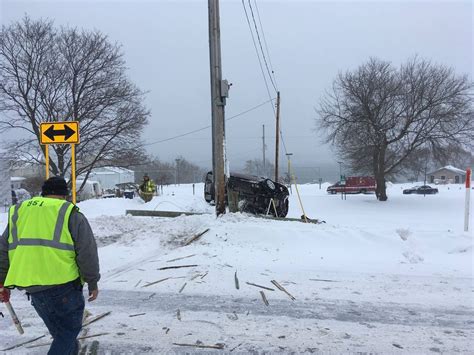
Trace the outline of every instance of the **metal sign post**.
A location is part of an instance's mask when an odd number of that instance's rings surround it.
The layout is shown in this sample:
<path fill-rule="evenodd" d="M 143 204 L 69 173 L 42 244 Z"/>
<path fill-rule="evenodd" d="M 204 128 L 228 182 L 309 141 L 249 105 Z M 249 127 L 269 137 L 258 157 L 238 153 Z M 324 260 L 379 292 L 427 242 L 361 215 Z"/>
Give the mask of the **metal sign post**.
<path fill-rule="evenodd" d="M 76 204 L 76 172 L 75 149 L 75 145 L 80 143 L 79 134 L 79 121 L 64 121 L 62 122 L 44 122 L 40 124 L 40 143 L 45 145 L 45 151 L 46 179 L 49 179 L 49 144 L 71 144 L 71 173 L 72 195 L 72 202 Z"/>

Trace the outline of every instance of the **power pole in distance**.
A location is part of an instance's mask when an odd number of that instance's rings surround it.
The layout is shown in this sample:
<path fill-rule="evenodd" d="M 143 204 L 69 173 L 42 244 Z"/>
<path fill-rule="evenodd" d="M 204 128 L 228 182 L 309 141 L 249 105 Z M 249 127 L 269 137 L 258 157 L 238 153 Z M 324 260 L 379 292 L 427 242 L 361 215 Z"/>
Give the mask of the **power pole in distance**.
<path fill-rule="evenodd" d="M 215 189 L 215 195 L 216 215 L 218 216 L 225 213 L 226 209 L 225 202 L 225 127 L 225 112 L 224 108 L 228 95 L 229 85 L 227 81 L 222 79 L 221 54 L 220 35 L 219 0 L 208 0 L 209 30 L 210 71 L 211 87 L 212 125 L 213 172 L 213 176 Z"/>
<path fill-rule="evenodd" d="M 263 176 L 267 177 L 266 172 L 266 161 L 265 152 L 266 148 L 265 141 L 265 125 L 263 125 L 263 132 L 262 139 L 263 143 L 262 147 L 263 155 Z"/>
<path fill-rule="evenodd" d="M 276 136 L 275 157 L 275 181 L 278 182 L 279 172 L 279 134 L 280 130 L 279 126 L 280 116 L 280 93 L 278 90 L 277 94 L 276 111 Z"/>

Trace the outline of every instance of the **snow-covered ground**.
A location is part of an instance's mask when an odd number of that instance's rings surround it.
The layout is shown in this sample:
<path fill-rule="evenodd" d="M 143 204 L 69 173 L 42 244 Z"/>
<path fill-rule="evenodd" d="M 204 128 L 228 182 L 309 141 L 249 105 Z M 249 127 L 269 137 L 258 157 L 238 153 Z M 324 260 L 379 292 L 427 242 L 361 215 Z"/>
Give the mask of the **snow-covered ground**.
<path fill-rule="evenodd" d="M 100 285 L 101 292 L 97 301 L 86 306 L 93 317 L 111 310 L 110 315 L 86 327 L 89 335 L 108 333 L 97 338 L 100 353 L 148 353 L 153 354 L 203 352 L 262 353 L 433 353 L 470 353 L 474 347 L 473 234 L 463 232 L 464 187 L 439 185 L 440 194 L 431 196 L 403 195 L 402 190 L 410 185 L 389 185 L 389 201 L 378 203 L 373 195 L 348 195 L 345 201 L 338 195 L 326 195 L 326 185 L 300 185 L 299 190 L 305 212 L 310 218 L 324 220 L 322 224 L 267 220 L 240 214 L 229 214 L 217 219 L 202 197 L 203 184 L 196 184 L 196 196 L 191 185 L 167 186 L 162 195 L 145 204 L 140 200 L 115 199 L 89 200 L 78 205 L 89 219 L 99 244 L 102 279 Z M 12 302 L 24 324 L 26 335 L 18 336 L 7 315 L 0 319 L 0 347 L 4 348 L 44 334 L 46 330 L 21 292 L 13 292 Z M 125 214 L 126 209 L 143 209 L 200 212 L 205 214 L 172 218 L 131 217 Z M 303 214 L 294 189 L 290 201 L 289 217 L 298 218 Z M 223 344 L 223 351 L 179 346 L 172 343 L 198 344 L 206 345 Z M 28 348 L 22 347 L 11 352 L 41 354 L 48 347 Z M 208 232 L 187 247 L 183 243 L 208 228 Z M 0 212 L 0 229 L 6 227 L 6 214 Z M 296 300 L 274 286 L 273 280 L 283 286 Z M 159 270 L 164 267 L 194 265 L 184 268 Z M 269 304 L 265 306 L 260 291 L 264 292 Z M 89 346 L 95 339 L 90 337 L 84 343 Z M 273 290 L 259 288 L 246 282 L 264 286 Z"/>

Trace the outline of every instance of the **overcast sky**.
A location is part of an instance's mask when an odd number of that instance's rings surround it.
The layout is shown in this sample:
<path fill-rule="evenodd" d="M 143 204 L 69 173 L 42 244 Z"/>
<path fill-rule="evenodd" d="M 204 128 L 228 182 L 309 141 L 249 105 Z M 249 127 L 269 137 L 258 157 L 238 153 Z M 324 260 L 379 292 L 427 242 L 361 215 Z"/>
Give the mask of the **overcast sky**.
<path fill-rule="evenodd" d="M 316 166 L 337 161 L 327 146 L 322 145 L 315 132 L 315 106 L 338 72 L 354 69 L 373 55 L 398 65 L 414 54 L 455 68 L 457 72 L 473 75 L 473 1 L 296 1 L 292 0 L 272 1 L 256 0 L 282 101 L 281 108 L 282 128 L 287 151 L 293 153 L 294 164 L 302 166 Z M 89 29 L 97 29 L 108 35 L 111 40 L 122 44 L 131 79 L 143 90 L 147 90 L 146 104 L 151 110 L 150 123 L 142 137 L 148 144 L 211 125 L 210 102 L 207 1 L 10 1 L 0 0 L 0 17 L 2 25 L 7 25 L 27 14 L 33 18 L 51 18 L 58 25 L 66 25 Z M 221 1 L 221 26 L 223 77 L 233 84 L 226 108 L 226 118 L 230 117 L 269 100 L 241 1 Z M 231 167 L 239 166 L 247 159 L 262 158 L 262 125 L 266 126 L 267 158 L 274 158 L 275 122 L 271 105 L 267 104 L 227 122 L 227 151 Z M 189 136 L 148 146 L 149 152 L 164 160 L 172 160 L 180 155 L 202 166 L 211 166 L 211 130 L 208 129 Z M 271 98 L 276 96 L 270 84 Z M 282 146 L 283 164 L 285 150 Z"/>

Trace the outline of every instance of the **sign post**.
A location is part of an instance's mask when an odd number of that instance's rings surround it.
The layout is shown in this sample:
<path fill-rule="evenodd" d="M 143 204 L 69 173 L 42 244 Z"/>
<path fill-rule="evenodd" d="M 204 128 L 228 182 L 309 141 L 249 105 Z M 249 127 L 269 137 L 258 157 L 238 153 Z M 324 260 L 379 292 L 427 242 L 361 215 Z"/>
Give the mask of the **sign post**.
<path fill-rule="evenodd" d="M 49 144 L 71 144 L 71 173 L 72 195 L 72 202 L 76 204 L 76 173 L 75 150 L 75 145 L 79 143 L 79 121 L 65 121 L 61 122 L 44 122 L 40 124 L 40 143 L 45 145 L 46 175 L 47 180 L 49 177 Z"/>
<path fill-rule="evenodd" d="M 469 167 L 466 172 L 466 179 L 465 184 L 466 188 L 465 203 L 465 210 L 464 231 L 468 232 L 469 228 L 469 224 L 470 206 L 470 200 L 471 180 L 471 175 L 472 171 Z"/>

